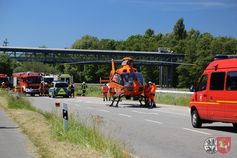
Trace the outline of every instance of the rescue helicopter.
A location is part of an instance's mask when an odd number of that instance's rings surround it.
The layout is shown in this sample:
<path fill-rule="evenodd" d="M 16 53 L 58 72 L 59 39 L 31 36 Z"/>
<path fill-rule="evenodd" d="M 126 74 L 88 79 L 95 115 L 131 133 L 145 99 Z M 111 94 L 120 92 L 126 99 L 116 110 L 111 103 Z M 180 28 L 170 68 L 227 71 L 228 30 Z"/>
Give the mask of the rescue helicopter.
<path fill-rule="evenodd" d="M 139 101 L 142 107 L 142 101 L 146 102 L 145 101 L 144 95 L 142 95 L 144 91 L 144 79 L 142 73 L 138 72 L 136 68 L 133 67 L 133 58 L 131 57 L 125 57 L 122 59 L 122 63 L 121 66 L 123 66 L 116 70 L 115 69 L 115 62 L 112 58 L 112 69 L 110 73 L 109 81 L 108 85 L 109 87 L 114 89 L 115 93 L 115 95 L 112 100 L 112 102 L 110 105 L 112 107 L 115 101 L 116 103 L 115 107 L 118 107 L 119 101 L 120 103 L 122 97 L 129 98 L 133 97 L 135 99 L 139 100 Z"/>

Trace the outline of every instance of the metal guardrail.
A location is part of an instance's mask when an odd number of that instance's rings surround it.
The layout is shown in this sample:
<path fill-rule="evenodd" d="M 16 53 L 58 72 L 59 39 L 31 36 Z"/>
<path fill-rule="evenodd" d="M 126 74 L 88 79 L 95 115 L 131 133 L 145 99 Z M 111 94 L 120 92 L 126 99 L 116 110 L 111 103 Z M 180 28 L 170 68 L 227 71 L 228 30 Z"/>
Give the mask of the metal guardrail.
<path fill-rule="evenodd" d="M 180 94 L 188 94 L 192 95 L 194 92 L 181 91 L 167 90 L 158 89 L 157 91 L 156 89 L 156 93 L 167 93 Z"/>
<path fill-rule="evenodd" d="M 166 93 L 181 94 L 187 94 L 191 95 L 195 92 L 184 91 L 174 90 L 161 89 L 159 87 L 156 91 L 156 93 Z M 101 84 L 95 83 L 87 83 L 88 86 L 98 86 Z M 76 85 L 74 86 L 78 86 L 82 84 L 83 83 L 73 83 Z"/>

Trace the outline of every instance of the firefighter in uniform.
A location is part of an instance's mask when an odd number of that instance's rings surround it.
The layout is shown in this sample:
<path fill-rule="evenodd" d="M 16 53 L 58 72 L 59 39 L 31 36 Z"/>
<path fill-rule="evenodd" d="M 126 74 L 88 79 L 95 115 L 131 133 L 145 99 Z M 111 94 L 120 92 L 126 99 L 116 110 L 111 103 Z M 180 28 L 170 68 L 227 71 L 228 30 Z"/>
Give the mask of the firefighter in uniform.
<path fill-rule="evenodd" d="M 75 88 L 73 84 L 71 84 L 70 89 L 71 93 L 71 97 L 75 98 L 74 97 Z"/>
<path fill-rule="evenodd" d="M 145 102 L 145 106 L 149 106 L 150 90 L 150 84 L 149 83 L 151 82 L 147 82 L 145 85 L 144 90 Z"/>
<path fill-rule="evenodd" d="M 40 96 L 44 96 L 45 94 L 45 84 L 43 80 L 40 84 L 39 90 L 40 92 Z"/>
<path fill-rule="evenodd" d="M 108 91 L 109 89 L 107 85 L 105 83 L 102 87 L 103 99 L 103 101 L 107 100 L 105 101 L 109 100 L 107 98 Z"/>
<path fill-rule="evenodd" d="M 81 89 L 82 87 L 82 96 L 85 96 L 86 92 L 87 86 L 85 82 L 83 82 L 82 85 Z"/>
<path fill-rule="evenodd" d="M 151 108 L 156 107 L 155 101 L 154 98 L 155 100 L 156 87 L 155 83 L 150 82 L 149 85 L 150 83 L 150 91 L 149 96 L 150 94 L 149 98 L 150 106 Z"/>
<path fill-rule="evenodd" d="M 49 93 L 50 83 L 49 85 L 46 81 L 44 84 L 44 91 L 45 95 L 48 95 Z"/>

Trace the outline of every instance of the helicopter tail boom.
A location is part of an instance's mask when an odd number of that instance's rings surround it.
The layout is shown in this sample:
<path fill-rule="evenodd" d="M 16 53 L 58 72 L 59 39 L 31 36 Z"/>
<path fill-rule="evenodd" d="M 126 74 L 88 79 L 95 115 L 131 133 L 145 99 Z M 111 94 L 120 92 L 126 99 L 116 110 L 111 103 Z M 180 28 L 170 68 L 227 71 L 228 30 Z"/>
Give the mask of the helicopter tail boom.
<path fill-rule="evenodd" d="M 115 63 L 113 58 L 112 61 L 112 66 L 110 74 L 110 80 L 112 80 L 112 78 L 115 73 Z"/>

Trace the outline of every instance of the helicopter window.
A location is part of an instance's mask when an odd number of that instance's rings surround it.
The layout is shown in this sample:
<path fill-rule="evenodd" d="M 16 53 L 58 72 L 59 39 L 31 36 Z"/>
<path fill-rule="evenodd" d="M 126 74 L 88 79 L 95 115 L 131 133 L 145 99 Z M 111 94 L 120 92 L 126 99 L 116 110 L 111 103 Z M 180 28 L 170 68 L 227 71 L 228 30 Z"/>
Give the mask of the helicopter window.
<path fill-rule="evenodd" d="M 112 79 L 112 81 L 113 81 L 122 85 L 123 85 L 123 81 L 120 75 L 119 74 L 115 74 Z"/>
<path fill-rule="evenodd" d="M 134 79 L 136 79 L 136 75 L 135 77 L 134 73 L 123 73 L 122 75 L 123 81 L 125 86 L 131 86 L 133 83 Z"/>
<path fill-rule="evenodd" d="M 121 65 L 127 65 L 128 64 L 128 60 L 126 60 L 122 62 Z"/>
<path fill-rule="evenodd" d="M 144 85 L 144 79 L 142 73 L 135 73 L 136 77 L 138 81 L 141 85 Z"/>

